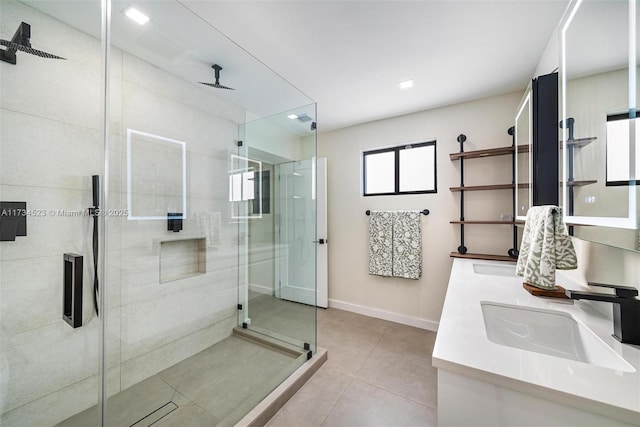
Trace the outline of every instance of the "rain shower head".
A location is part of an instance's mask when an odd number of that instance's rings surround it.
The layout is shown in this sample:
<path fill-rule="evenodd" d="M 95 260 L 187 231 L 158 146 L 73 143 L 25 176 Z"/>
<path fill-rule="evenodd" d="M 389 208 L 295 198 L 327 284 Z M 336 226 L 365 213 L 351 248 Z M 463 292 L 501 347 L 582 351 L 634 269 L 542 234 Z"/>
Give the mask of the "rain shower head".
<path fill-rule="evenodd" d="M 211 66 L 215 71 L 215 83 L 202 82 L 198 82 L 201 84 L 220 89 L 235 90 L 234 88 L 228 87 L 220 84 L 219 80 L 220 76 L 220 70 L 222 70 L 222 67 L 217 64 L 215 64 Z"/>
<path fill-rule="evenodd" d="M 22 22 L 15 33 L 11 41 L 0 39 L 0 45 L 5 46 L 6 49 L 0 51 L 0 60 L 16 65 L 16 52 L 19 51 L 45 58 L 56 59 L 66 59 L 56 55 L 35 49 L 31 47 L 30 39 L 31 33 L 31 26 L 24 22 Z"/>

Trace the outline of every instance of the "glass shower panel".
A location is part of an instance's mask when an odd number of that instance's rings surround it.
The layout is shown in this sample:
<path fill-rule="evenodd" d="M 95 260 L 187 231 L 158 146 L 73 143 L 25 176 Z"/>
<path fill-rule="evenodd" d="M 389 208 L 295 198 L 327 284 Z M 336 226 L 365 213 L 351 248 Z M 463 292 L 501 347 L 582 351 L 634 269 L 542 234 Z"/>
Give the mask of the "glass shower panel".
<path fill-rule="evenodd" d="M 89 207 L 93 206 L 92 175 L 103 176 L 103 154 L 101 80 L 100 1 L 77 2 L 72 8 L 69 2 L 42 2 L 0 0 L 0 39 L 30 46 L 38 52 L 2 47 L 0 53 L 0 232 L 0 423 L 3 427 L 56 425 L 71 416 L 98 403 L 101 381 L 99 343 L 100 322 L 94 309 L 94 218 L 89 215 Z M 64 21 L 77 12 L 87 18 L 83 27 L 71 26 Z M 86 420 L 88 425 L 99 425 L 100 420 L 97 409 Z"/>
<path fill-rule="evenodd" d="M 123 168 L 110 170 L 110 209 L 127 212 L 127 216 L 109 217 L 109 284 L 115 294 L 109 313 L 114 322 L 106 332 L 113 340 L 109 349 L 110 397 L 107 403 L 107 424 L 114 425 L 150 424 L 158 420 L 179 425 L 233 425 L 306 359 L 304 345 L 281 352 L 276 345 L 251 331 L 252 226 L 258 221 L 273 219 L 273 206 L 263 202 L 271 192 L 273 163 L 252 152 L 250 143 L 237 141 L 248 111 L 242 96 L 247 96 L 248 86 L 233 78 L 242 71 L 259 79 L 264 67 L 178 1 L 147 1 L 139 4 L 139 11 L 151 17 L 149 24 L 141 27 L 126 18 L 130 2 L 112 1 L 112 11 L 110 98 L 112 115 L 108 145 Z M 222 83 L 238 90 L 230 91 L 206 84 L 215 80 L 215 71 L 221 72 Z M 274 241 L 264 239 L 258 253 L 274 253 Z M 206 46 L 193 40 L 207 40 Z"/>
<path fill-rule="evenodd" d="M 244 109 L 220 98 L 214 89 L 198 83 L 210 77 L 210 65 L 202 64 L 203 76 L 192 76 L 190 67 L 197 68 L 203 59 L 194 52 L 193 40 L 209 40 L 216 46 L 219 34 L 177 1 L 149 1 L 135 7 L 153 20 L 141 27 L 126 16 L 131 2 L 112 1 L 110 98 L 112 115 L 109 139 L 110 148 L 124 168 L 110 170 L 111 209 L 126 212 L 127 216 L 111 217 L 108 230 L 110 270 L 109 284 L 119 296 L 112 302 L 110 315 L 118 320 L 106 333 L 118 343 L 111 347 L 109 364 L 111 393 L 107 405 L 107 425 L 151 424 L 159 420 L 186 425 L 195 417 L 200 425 L 233 424 L 236 409 L 246 397 L 232 385 L 245 344 L 233 339 L 233 328 L 237 326 L 238 282 L 238 223 L 246 213 L 252 182 L 248 180 L 252 166 L 237 156 L 237 128 L 244 118 Z M 185 26 L 193 32 L 194 38 L 184 36 Z M 175 66 L 178 60 L 184 68 Z"/>
<path fill-rule="evenodd" d="M 315 105 L 311 104 L 247 123 L 242 128 L 242 135 L 248 157 L 262 162 L 262 199 L 255 202 L 262 205 L 262 217 L 247 218 L 248 288 L 244 323 L 249 330 L 302 349 L 316 347 L 316 232 Z"/>

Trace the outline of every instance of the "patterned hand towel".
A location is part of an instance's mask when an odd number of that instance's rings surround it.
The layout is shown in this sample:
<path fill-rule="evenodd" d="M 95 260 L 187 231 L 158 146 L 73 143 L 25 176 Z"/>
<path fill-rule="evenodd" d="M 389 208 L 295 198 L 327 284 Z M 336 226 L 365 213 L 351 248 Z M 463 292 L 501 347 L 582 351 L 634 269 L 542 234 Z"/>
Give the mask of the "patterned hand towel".
<path fill-rule="evenodd" d="M 570 237 L 562 220 L 562 209 L 556 206 L 538 206 L 529 208 L 524 229 L 516 270 L 516 274 L 523 277 L 525 283 L 544 289 L 555 289 L 555 273 L 556 269 L 568 270 L 577 268 L 577 257 Z"/>
<path fill-rule="evenodd" d="M 393 276 L 398 277 L 418 280 L 421 275 L 422 259 L 421 224 L 419 211 L 398 211 L 393 213 Z"/>
<path fill-rule="evenodd" d="M 392 266 L 393 252 L 392 248 L 393 226 L 393 217 L 391 212 L 385 211 L 371 211 L 369 227 L 369 274 L 373 275 L 388 276 L 393 276 Z"/>

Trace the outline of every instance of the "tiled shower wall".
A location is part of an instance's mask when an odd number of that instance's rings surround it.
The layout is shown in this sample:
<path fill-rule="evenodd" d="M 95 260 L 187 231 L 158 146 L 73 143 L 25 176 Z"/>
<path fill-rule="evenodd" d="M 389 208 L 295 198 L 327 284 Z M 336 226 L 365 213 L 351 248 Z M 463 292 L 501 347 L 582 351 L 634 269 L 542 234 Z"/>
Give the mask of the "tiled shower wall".
<path fill-rule="evenodd" d="M 36 216 L 27 217 L 27 237 L 17 237 L 15 242 L 0 242 L 0 425 L 51 425 L 98 402 L 98 320 L 93 312 L 91 235 L 92 219 L 82 214 L 91 204 L 91 175 L 103 173 L 103 143 L 100 130 L 100 75 L 101 53 L 99 40 L 74 29 L 19 2 L 2 0 L 0 11 L 0 38 L 9 40 L 22 20 L 32 25 L 33 47 L 63 56 L 67 61 L 43 59 L 19 52 L 17 66 L 0 62 L 0 201 L 25 201 Z M 238 224 L 231 221 L 228 208 L 227 175 L 230 154 L 235 152 L 238 124 L 244 120 L 244 110 L 217 99 L 213 89 L 197 87 L 118 49 L 111 48 L 109 209 L 127 209 L 126 128 L 186 142 L 187 155 L 187 216 L 181 233 L 168 232 L 166 220 L 128 220 L 126 216 L 109 216 L 107 244 L 108 284 L 101 284 L 107 295 L 107 353 L 109 393 L 117 392 L 227 337 L 236 323 L 237 284 Z M 206 238 L 206 273 L 160 284 L 160 250 L 163 240 Z M 74 330 L 61 319 L 63 253 L 76 253 L 84 256 L 83 326 Z M 160 190 L 154 194 L 138 195 L 155 206 L 169 197 Z M 161 162 L 152 155 L 148 159 L 149 166 Z"/>

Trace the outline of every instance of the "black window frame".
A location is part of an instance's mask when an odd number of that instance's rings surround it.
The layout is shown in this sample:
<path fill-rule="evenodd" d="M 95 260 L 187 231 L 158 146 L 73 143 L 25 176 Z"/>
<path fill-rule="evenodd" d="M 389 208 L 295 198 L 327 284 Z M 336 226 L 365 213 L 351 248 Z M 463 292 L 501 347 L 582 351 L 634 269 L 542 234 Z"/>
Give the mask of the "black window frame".
<path fill-rule="evenodd" d="M 372 150 L 362 151 L 362 187 L 363 197 L 394 195 L 423 194 L 433 194 L 437 193 L 437 147 L 436 140 L 433 140 L 424 142 L 404 144 L 396 146 Z M 434 146 L 434 162 L 433 166 L 434 182 L 434 190 L 407 191 L 400 191 L 400 151 L 410 149 L 421 148 L 419 147 Z M 395 168 L 394 185 L 394 191 L 382 193 L 367 193 L 367 185 L 366 178 L 367 174 L 366 159 L 367 156 L 373 154 L 387 153 L 388 152 L 394 152 L 394 164 Z"/>

